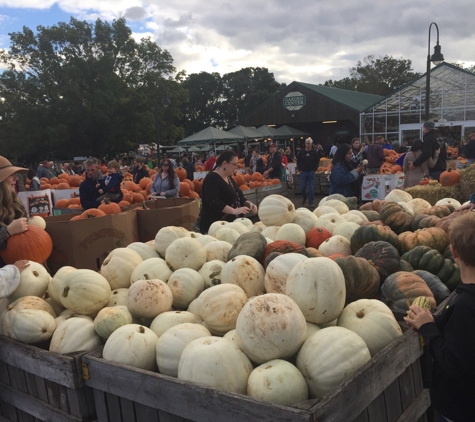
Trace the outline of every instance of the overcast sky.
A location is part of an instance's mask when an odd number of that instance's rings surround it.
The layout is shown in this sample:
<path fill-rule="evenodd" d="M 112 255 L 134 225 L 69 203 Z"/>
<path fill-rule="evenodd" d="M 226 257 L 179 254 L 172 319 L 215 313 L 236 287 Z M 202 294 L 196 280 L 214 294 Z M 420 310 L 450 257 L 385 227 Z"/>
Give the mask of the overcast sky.
<path fill-rule="evenodd" d="M 224 74 L 246 67 L 265 67 L 275 74 L 276 81 L 288 83 L 295 81 L 321 83 L 328 79 L 340 79 L 349 75 L 348 69 L 368 55 L 383 56 L 387 54 L 397 58 L 412 59 L 414 70 L 425 73 L 428 44 L 428 30 L 431 22 L 436 21 L 439 27 L 442 52 L 449 63 L 463 62 L 467 65 L 475 65 L 475 43 L 474 2 L 470 0 L 358 0 L 243 0 L 231 2 L 220 0 L 182 0 L 173 2 L 161 0 L 0 0 L 0 48 L 7 48 L 9 44 L 8 33 L 21 30 L 24 25 L 32 29 L 39 25 L 50 26 L 61 21 L 68 22 L 71 16 L 83 20 L 93 21 L 98 18 L 110 21 L 125 16 L 137 39 L 147 35 L 172 54 L 177 70 L 185 70 L 189 74 L 203 71 Z M 431 55 L 436 41 L 436 31 L 433 26 L 431 37 Z"/>

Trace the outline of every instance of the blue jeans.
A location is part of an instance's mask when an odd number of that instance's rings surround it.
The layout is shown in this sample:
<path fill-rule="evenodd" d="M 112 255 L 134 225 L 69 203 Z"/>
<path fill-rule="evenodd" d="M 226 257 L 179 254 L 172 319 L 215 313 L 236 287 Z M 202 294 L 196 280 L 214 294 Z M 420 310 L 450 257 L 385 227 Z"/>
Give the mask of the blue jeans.
<path fill-rule="evenodd" d="M 441 175 L 443 171 L 438 171 L 434 172 L 430 172 L 429 174 L 431 178 L 438 181 L 440 176 Z"/>
<path fill-rule="evenodd" d="M 302 171 L 300 174 L 300 187 L 302 195 L 302 197 L 305 201 L 307 198 L 307 193 L 306 189 L 308 185 L 308 195 L 309 205 L 312 205 L 314 200 L 314 190 L 315 176 L 314 172 L 310 171 L 308 172 Z"/>

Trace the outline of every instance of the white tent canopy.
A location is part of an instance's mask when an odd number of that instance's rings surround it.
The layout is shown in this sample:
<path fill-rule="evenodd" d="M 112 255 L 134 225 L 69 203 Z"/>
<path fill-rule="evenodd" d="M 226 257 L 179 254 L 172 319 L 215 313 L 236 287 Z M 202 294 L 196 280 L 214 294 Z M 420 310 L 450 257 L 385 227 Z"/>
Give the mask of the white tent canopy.
<path fill-rule="evenodd" d="M 220 130 L 211 126 L 184 139 L 177 142 L 178 145 L 182 147 L 201 144 L 206 143 L 226 143 L 235 142 L 244 138 L 242 136 Z"/>

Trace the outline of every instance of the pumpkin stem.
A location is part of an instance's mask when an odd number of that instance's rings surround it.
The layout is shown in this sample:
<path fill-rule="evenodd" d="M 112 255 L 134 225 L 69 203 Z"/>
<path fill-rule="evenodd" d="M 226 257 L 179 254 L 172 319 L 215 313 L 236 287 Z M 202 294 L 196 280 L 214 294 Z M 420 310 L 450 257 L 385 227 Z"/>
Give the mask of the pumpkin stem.
<path fill-rule="evenodd" d="M 36 271 L 33 271 L 33 275 L 36 277 L 40 276 L 38 275 L 40 274 Z"/>
<path fill-rule="evenodd" d="M 68 295 L 68 294 L 70 287 L 68 286 L 69 287 L 65 287 L 62 294 L 63 297 L 67 297 Z"/>
<path fill-rule="evenodd" d="M 150 280 L 150 278 L 148 274 L 144 274 L 143 277 L 144 275 L 145 280 Z"/>
<path fill-rule="evenodd" d="M 104 199 L 104 203 L 107 204 L 111 203 L 110 202 L 109 198 L 105 197 Z"/>
<path fill-rule="evenodd" d="M 359 318 L 363 318 L 364 316 L 364 309 L 362 309 L 356 313 L 356 316 Z"/>
<path fill-rule="evenodd" d="M 44 328 L 42 328 L 42 333 L 46 333 L 48 331 Z"/>
<path fill-rule="evenodd" d="M 139 326 L 139 329 L 140 333 L 144 333 L 145 331 L 145 330 L 143 326 Z"/>

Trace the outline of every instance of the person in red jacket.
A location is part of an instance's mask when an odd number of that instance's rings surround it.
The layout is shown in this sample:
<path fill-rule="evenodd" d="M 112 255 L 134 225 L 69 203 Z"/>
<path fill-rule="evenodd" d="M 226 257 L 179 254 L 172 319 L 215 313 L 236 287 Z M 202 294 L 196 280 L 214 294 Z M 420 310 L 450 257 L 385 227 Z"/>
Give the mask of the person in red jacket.
<path fill-rule="evenodd" d="M 216 156 L 213 154 L 207 159 L 204 165 L 204 167 L 205 171 L 209 171 L 213 170 L 214 166 L 216 162 Z"/>

